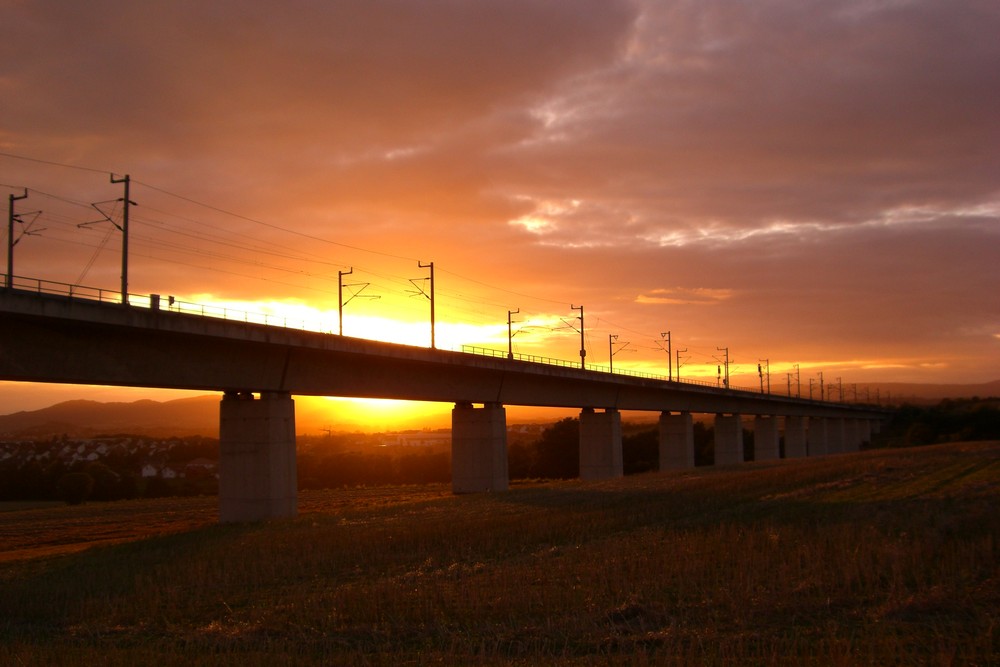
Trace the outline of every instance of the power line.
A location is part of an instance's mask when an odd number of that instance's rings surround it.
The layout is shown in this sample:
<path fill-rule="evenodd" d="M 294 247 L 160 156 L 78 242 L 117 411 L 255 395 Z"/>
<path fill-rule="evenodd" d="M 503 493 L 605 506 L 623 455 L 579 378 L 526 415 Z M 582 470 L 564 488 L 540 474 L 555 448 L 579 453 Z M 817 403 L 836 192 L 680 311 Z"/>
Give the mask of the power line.
<path fill-rule="evenodd" d="M 335 274 L 332 270 L 348 266 L 348 262 L 335 262 L 308 251 L 273 243 L 262 244 L 243 232 L 234 232 L 226 236 L 210 232 L 213 226 L 194 218 L 144 205 L 142 215 L 132 218 L 146 226 L 155 226 L 158 234 L 169 234 L 291 262 L 305 262 L 312 266 L 331 269 L 329 274 L 300 266 L 290 268 L 279 263 L 248 259 L 198 248 L 189 248 L 145 232 L 133 237 L 145 248 L 164 252 L 138 256 L 163 262 L 195 267 L 286 286 L 331 294 L 331 290 L 284 282 L 224 269 L 213 263 L 207 266 L 165 257 L 165 253 L 218 259 L 244 266 L 253 266 L 303 277 L 327 279 L 332 283 Z M 132 183 L 180 201 L 226 216 L 323 244 L 398 260 L 421 262 L 415 258 L 349 244 L 245 215 L 177 193 L 143 181 L 132 179 Z M 435 292 L 446 300 L 450 310 L 470 314 L 482 322 L 500 322 L 500 317 L 490 318 L 485 308 L 494 307 L 500 312 L 507 310 L 511 304 L 484 296 L 471 296 L 445 285 L 435 287 Z M 498 293 L 547 304 L 564 304 L 564 301 L 513 290 L 438 267 L 439 272 Z M 371 285 L 382 292 L 405 295 L 410 282 L 407 278 L 370 269 L 350 263 L 353 268 L 382 280 Z M 1 157 L 92 173 L 107 174 L 107 170 L 0 152 Z M 603 329 L 602 325 L 655 340 L 655 335 L 641 332 L 601 318 L 596 318 L 595 332 Z M 78 207 L 89 208 L 88 204 L 62 196 L 30 188 L 32 192 Z M 73 224 L 72 217 L 48 212 L 44 217 L 68 228 Z M 592 346 L 591 331 L 581 326 L 581 354 L 588 344 Z M 150 211 L 188 224 L 177 225 L 146 213 Z M 58 239 L 53 240 L 93 247 L 76 241 Z M 476 304 L 480 309 L 471 309 L 461 304 Z M 407 309 L 402 302 L 396 306 Z"/>
<path fill-rule="evenodd" d="M 216 212 L 273 229 L 296 235 L 300 237 L 349 249 L 402 260 L 415 260 L 415 258 L 407 257 L 346 244 L 267 222 L 237 213 L 195 200 L 140 181 L 135 181 L 135 183 L 161 193 Z"/>
<path fill-rule="evenodd" d="M 353 245 L 336 241 L 279 225 L 241 214 L 176 193 L 140 180 L 132 179 L 132 183 L 145 187 L 160 193 L 218 213 L 311 240 L 361 252 L 402 260 L 419 261 L 415 258 Z M 510 295 L 560 305 L 563 301 L 529 294 L 494 285 L 441 268 L 444 272 L 472 283 Z M 38 163 L 96 173 L 108 174 L 110 170 L 105 170 L 34 158 L 4 152 L 0 152 L 0 156 Z M 336 266 L 346 266 L 342 262 Z M 507 305 L 496 303 L 498 307 Z M 79 204 L 70 200 L 63 201 Z"/>
<path fill-rule="evenodd" d="M 14 154 L 4 152 L 0 152 L 0 156 L 53 166 L 57 166 L 89 172 L 107 174 L 110 170 L 105 170 L 63 163 L 35 158 Z"/>

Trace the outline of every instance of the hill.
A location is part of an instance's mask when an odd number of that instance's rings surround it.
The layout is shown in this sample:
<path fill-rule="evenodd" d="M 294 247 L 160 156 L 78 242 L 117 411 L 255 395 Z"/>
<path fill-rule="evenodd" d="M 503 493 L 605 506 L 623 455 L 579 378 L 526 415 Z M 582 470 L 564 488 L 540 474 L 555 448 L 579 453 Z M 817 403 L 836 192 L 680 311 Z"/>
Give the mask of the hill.
<path fill-rule="evenodd" d="M 156 437 L 200 435 L 218 437 L 220 395 L 207 395 L 166 401 L 141 400 L 132 402 L 102 402 L 90 400 L 74 400 L 62 402 L 45 408 L 0 416 L 0 438 L 44 438 L 56 435 L 67 435 L 73 437 L 90 437 L 103 434 L 118 433 Z M 308 399 L 298 399 L 296 407 L 296 424 L 298 432 L 319 432 L 330 420 L 322 405 Z"/>
<path fill-rule="evenodd" d="M 42 437 L 59 434 L 81 437 L 107 433 L 125 433 L 154 436 L 218 435 L 219 397 L 205 396 L 161 402 L 150 400 L 106 403 L 88 400 L 75 400 L 63 402 L 39 410 L 18 412 L 0 417 L 0 434 L 4 437 Z"/>
<path fill-rule="evenodd" d="M 1000 442 L 944 445 L 638 476 L 598 483 L 574 481 L 517 485 L 508 493 L 453 496 L 447 485 L 366 488 L 302 493 L 299 519 L 250 525 L 215 525 L 215 499 L 191 498 L 0 511 L 0 664 L 316 665 L 327 664 L 995 664 L 1000 653 L 1000 578 L 995 550 L 1000 534 Z"/>

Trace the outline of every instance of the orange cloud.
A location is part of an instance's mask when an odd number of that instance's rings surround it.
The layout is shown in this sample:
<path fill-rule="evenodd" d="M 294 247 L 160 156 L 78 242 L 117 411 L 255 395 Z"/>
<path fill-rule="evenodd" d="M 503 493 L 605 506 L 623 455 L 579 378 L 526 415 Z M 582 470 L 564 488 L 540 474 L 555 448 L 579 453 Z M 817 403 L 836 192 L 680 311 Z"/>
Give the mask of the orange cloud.
<path fill-rule="evenodd" d="M 734 294 L 733 290 L 727 289 L 697 288 L 659 288 L 638 296 L 634 299 L 637 304 L 698 305 L 714 305 L 731 298 Z"/>

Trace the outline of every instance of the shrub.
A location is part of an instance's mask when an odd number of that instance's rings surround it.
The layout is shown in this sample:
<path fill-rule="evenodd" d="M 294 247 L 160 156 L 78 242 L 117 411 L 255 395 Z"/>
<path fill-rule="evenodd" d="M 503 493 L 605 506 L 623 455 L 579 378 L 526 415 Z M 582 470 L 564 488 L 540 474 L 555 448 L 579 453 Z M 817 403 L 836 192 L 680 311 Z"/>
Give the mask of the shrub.
<path fill-rule="evenodd" d="M 87 473 L 78 472 L 76 473 L 68 473 L 61 476 L 56 484 L 56 488 L 57 496 L 68 504 L 73 505 L 81 504 L 89 498 L 94 486 L 94 479 Z"/>

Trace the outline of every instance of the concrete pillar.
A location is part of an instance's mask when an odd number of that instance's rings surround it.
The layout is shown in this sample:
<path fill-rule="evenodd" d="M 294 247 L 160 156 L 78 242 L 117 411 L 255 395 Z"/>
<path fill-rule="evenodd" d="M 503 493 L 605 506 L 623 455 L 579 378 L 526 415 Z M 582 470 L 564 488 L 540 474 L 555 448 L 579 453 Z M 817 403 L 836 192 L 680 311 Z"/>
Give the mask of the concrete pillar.
<path fill-rule="evenodd" d="M 856 452 L 860 450 L 861 439 L 860 420 L 856 419 L 844 419 L 844 426 L 845 435 L 844 444 L 844 452 Z"/>
<path fill-rule="evenodd" d="M 778 422 L 776 417 L 757 415 L 754 420 L 754 461 L 774 460 L 780 458 L 780 448 Z"/>
<path fill-rule="evenodd" d="M 859 445 L 862 446 L 871 444 L 872 436 L 872 421 L 867 419 L 861 419 L 859 422 Z"/>
<path fill-rule="evenodd" d="M 584 480 L 595 480 L 623 477 L 621 417 L 617 410 L 611 409 L 598 413 L 586 408 L 580 413 L 579 436 L 580 478 Z"/>
<path fill-rule="evenodd" d="M 248 393 L 227 392 L 220 404 L 219 510 L 221 522 L 259 521 L 264 519 L 294 517 L 297 512 L 297 483 L 294 402 L 286 392 L 263 392 L 258 400 Z"/>
<path fill-rule="evenodd" d="M 662 412 L 659 419 L 659 470 L 686 469 L 695 467 L 693 428 L 693 421 L 692 416 L 689 412 L 673 415 L 668 412 Z"/>
<path fill-rule="evenodd" d="M 872 434 L 879 434 L 881 431 L 882 422 L 877 419 L 868 420 L 871 435 Z"/>
<path fill-rule="evenodd" d="M 846 452 L 846 437 L 845 420 L 841 418 L 830 418 L 826 420 L 827 424 L 827 447 L 829 454 Z"/>
<path fill-rule="evenodd" d="M 807 418 L 799 416 L 785 416 L 784 421 L 785 453 L 785 458 L 795 458 L 804 457 L 808 454 L 807 441 Z"/>
<path fill-rule="evenodd" d="M 823 418 L 810 418 L 808 425 L 808 453 L 809 457 L 826 455 L 828 452 L 828 420 Z"/>
<path fill-rule="evenodd" d="M 509 484 L 506 424 L 506 412 L 504 406 L 497 404 L 488 404 L 481 408 L 475 408 L 469 403 L 455 404 L 452 414 L 452 484 L 454 493 L 470 493 L 508 490 Z"/>
<path fill-rule="evenodd" d="M 744 462 L 743 449 L 743 438 L 741 416 L 737 414 L 730 415 L 716 414 L 714 424 L 714 448 L 715 456 L 714 461 L 715 465 L 728 465 Z"/>

